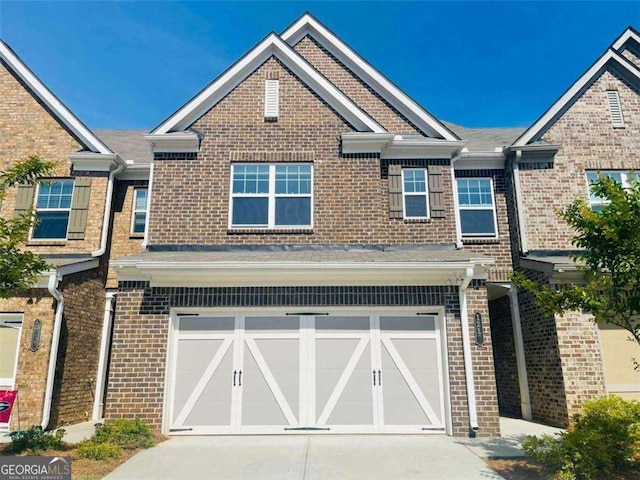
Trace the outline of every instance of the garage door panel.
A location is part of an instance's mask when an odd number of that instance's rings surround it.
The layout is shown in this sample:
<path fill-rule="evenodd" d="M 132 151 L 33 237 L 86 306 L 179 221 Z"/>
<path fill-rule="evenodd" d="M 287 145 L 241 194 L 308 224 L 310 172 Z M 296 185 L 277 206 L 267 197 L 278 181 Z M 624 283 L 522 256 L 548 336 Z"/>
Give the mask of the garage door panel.
<path fill-rule="evenodd" d="M 174 402 L 175 407 L 174 411 L 175 415 L 180 411 L 201 378 L 204 372 L 211 361 L 214 353 L 218 351 L 223 342 L 222 340 L 180 340 L 177 354 Z"/>

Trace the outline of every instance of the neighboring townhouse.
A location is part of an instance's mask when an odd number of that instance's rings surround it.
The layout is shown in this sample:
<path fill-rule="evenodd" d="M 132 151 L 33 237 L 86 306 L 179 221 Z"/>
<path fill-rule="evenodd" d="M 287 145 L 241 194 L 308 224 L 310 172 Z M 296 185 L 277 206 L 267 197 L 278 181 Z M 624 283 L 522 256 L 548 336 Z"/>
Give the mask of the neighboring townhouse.
<path fill-rule="evenodd" d="M 115 172 L 123 167 L 122 160 L 61 103 L 4 42 L 0 42 L 0 170 L 34 155 L 57 164 L 55 174 L 34 185 L 21 185 L 7 191 L 0 212 L 6 219 L 32 210 L 40 221 L 25 240 L 27 248 L 43 256 L 51 268 L 42 274 L 33 288 L 0 301 L 0 390 L 17 390 L 19 395 L 9 424 L 0 425 L 0 431 L 40 425 L 44 428 L 91 419 L 96 387 L 96 378 L 105 306 L 105 284 L 107 267 L 108 215 Z"/>
<path fill-rule="evenodd" d="M 505 152 L 508 157 L 508 174 L 512 188 L 510 220 L 514 237 L 515 266 L 523 269 L 528 277 L 552 285 L 579 282 L 581 277 L 571 256 L 576 248 L 570 243 L 574 233 L 554 213 L 579 196 L 588 197 L 595 210 L 608 201 L 589 194 L 589 181 L 599 174 L 607 175 L 625 184 L 640 170 L 640 34 L 630 27 L 612 45 L 531 127 L 522 132 Z M 640 349 L 625 330 L 608 325 L 595 325 L 588 315 L 575 312 L 546 318 L 538 310 L 531 295 L 520 292 L 517 297 L 512 295 L 513 307 L 511 311 L 504 305 L 491 311 L 497 384 L 501 412 L 520 415 L 554 425 L 565 426 L 586 399 L 609 392 L 628 398 L 640 399 L 640 382 L 633 360 L 640 360 Z"/>
<path fill-rule="evenodd" d="M 154 149 L 144 252 L 111 257 L 118 284 L 105 411 L 106 418 L 140 417 L 165 434 L 268 433 L 401 433 L 493 436 L 500 434 L 488 302 L 489 283 L 505 283 L 511 264 L 504 163 L 488 160 L 478 169 L 459 137 L 411 99 L 312 16 L 307 13 L 281 34 L 270 34 L 208 86 L 146 136 Z"/>

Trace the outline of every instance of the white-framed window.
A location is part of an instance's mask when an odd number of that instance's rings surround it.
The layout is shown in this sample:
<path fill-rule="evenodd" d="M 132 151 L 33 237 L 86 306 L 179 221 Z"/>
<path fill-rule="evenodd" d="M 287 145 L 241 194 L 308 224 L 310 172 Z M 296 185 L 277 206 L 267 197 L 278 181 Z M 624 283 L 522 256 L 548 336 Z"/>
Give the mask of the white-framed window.
<path fill-rule="evenodd" d="M 493 182 L 491 178 L 457 178 L 458 203 L 462 235 L 464 237 L 497 237 L 497 226 L 493 188 Z"/>
<path fill-rule="evenodd" d="M 23 314 L 0 314 L 0 389 L 14 389 L 15 383 L 21 338 L 23 318 Z"/>
<path fill-rule="evenodd" d="M 629 187 L 632 180 L 640 178 L 640 171 L 587 171 L 586 173 L 588 193 L 589 195 L 589 200 L 592 210 L 601 212 L 605 205 L 609 204 L 610 202 L 607 198 L 599 197 L 592 192 L 592 182 L 596 180 L 599 175 L 605 176 L 611 178 L 617 182 L 622 184 L 625 188 Z"/>
<path fill-rule="evenodd" d="M 312 228 L 312 216 L 313 167 L 311 163 L 270 164 L 245 164 L 232 164 L 231 181 L 231 194 L 229 228 L 264 228 L 269 229 Z"/>
<path fill-rule="evenodd" d="M 402 172 L 403 198 L 403 215 L 405 219 L 425 219 L 429 218 L 429 199 L 427 183 L 428 176 L 426 168 L 404 168 Z"/>
<path fill-rule="evenodd" d="M 73 195 L 74 181 L 70 179 L 63 179 L 57 180 L 51 179 L 38 182 L 36 196 L 35 209 L 38 222 L 36 226 L 32 229 L 31 236 L 32 239 L 38 239 L 55 240 L 66 239 Z"/>
<path fill-rule="evenodd" d="M 131 228 L 131 234 L 144 234 L 146 225 L 147 217 L 148 193 L 148 188 L 134 188 L 132 219 Z"/>

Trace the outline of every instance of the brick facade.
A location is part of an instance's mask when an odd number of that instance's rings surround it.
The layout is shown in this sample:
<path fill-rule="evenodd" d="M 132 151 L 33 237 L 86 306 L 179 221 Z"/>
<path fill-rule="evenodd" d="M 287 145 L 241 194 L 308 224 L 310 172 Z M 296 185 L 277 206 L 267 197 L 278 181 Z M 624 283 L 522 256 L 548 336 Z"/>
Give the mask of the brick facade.
<path fill-rule="evenodd" d="M 302 287 L 152 288 L 144 282 L 122 282 L 120 286 L 113 337 L 112 356 L 105 416 L 109 418 L 129 418 L 137 416 L 147 421 L 156 429 L 161 428 L 170 308 L 183 306 L 216 307 L 247 307 L 300 305 L 319 306 L 387 305 L 446 306 L 446 313 L 451 403 L 453 411 L 453 433 L 457 436 L 469 436 L 468 411 L 459 307 L 457 288 L 444 286 L 386 287 Z M 482 347 L 472 346 L 480 436 L 499 436 L 499 428 L 492 362 L 491 336 L 489 322 L 484 322 L 486 344 Z M 469 312 L 480 311 L 487 316 L 486 292 L 483 285 L 469 290 L 468 301 Z"/>

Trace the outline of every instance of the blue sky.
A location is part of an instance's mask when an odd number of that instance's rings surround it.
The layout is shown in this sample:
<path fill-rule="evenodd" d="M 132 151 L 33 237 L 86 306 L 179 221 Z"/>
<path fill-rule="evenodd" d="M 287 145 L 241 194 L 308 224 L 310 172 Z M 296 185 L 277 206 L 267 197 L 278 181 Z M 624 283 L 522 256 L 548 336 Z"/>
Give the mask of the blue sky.
<path fill-rule="evenodd" d="M 0 0 L 0 35 L 65 104 L 91 128 L 153 128 L 272 31 L 281 32 L 307 9 L 403 90 L 439 118 L 470 127 L 529 126 L 594 61 L 629 24 L 640 30 L 640 2 L 253 2 L 33 2 Z"/>

